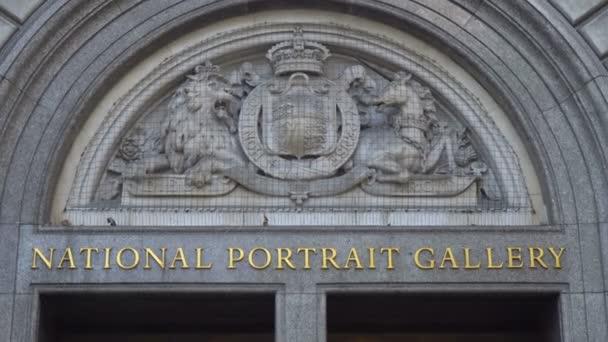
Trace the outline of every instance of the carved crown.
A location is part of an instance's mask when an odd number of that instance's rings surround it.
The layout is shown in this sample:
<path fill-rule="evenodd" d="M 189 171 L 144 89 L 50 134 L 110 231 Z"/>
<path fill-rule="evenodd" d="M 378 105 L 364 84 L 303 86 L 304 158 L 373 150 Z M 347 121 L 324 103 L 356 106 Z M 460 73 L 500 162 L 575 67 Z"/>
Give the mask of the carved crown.
<path fill-rule="evenodd" d="M 267 52 L 266 56 L 273 66 L 275 75 L 281 75 L 293 72 L 307 72 L 317 74 L 322 74 L 324 61 L 330 56 L 329 50 L 322 44 L 305 40 L 303 36 L 302 28 L 298 26 L 294 28 L 293 40 L 289 41 L 285 41 L 274 46 Z"/>

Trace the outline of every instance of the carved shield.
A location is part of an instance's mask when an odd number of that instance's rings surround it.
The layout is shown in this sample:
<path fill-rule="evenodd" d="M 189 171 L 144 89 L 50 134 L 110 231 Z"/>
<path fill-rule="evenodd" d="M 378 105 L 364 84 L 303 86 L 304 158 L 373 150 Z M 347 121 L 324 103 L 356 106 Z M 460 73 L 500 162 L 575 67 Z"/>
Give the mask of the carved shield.
<path fill-rule="evenodd" d="M 360 130 L 359 114 L 356 105 L 347 93 L 335 83 L 323 77 L 310 78 L 304 73 L 296 73 L 286 77 L 278 77 L 255 88 L 243 103 L 239 118 L 239 137 L 244 153 L 253 164 L 272 177 L 285 180 L 309 180 L 330 177 L 350 159 L 357 147 Z"/>
<path fill-rule="evenodd" d="M 327 89 L 316 90 L 307 77 L 297 78 L 291 77 L 287 83 L 286 87 L 280 91 L 268 90 L 262 108 L 262 141 L 269 153 L 282 156 L 300 159 L 306 157 L 316 157 L 332 153 L 337 144 L 338 136 L 337 128 L 336 100 L 328 94 Z"/>

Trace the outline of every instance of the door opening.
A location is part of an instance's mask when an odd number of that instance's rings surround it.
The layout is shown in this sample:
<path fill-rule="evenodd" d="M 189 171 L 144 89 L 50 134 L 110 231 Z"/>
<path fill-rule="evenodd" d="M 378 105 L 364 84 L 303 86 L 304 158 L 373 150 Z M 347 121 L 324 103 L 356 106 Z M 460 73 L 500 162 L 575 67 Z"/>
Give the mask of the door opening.
<path fill-rule="evenodd" d="M 558 304 L 558 295 L 520 294 L 359 294 L 327 294 L 327 312 L 328 342 L 395 342 L 399 341 L 420 342 L 488 342 L 560 342 Z"/>
<path fill-rule="evenodd" d="M 38 342 L 75 342 L 79 341 L 98 342 L 165 342 L 176 341 L 187 342 L 202 341 L 225 342 L 247 341 L 258 342 L 274 342 L 275 293 L 254 294 L 199 293 L 126 293 L 105 294 L 46 294 L 40 296 L 40 323 Z"/>

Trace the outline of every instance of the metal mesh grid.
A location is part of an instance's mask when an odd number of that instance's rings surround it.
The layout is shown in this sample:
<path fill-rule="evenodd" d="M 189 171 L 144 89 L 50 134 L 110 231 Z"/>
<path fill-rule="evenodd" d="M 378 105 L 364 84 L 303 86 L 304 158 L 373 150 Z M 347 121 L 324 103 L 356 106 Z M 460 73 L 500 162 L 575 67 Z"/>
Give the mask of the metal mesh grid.
<path fill-rule="evenodd" d="M 443 84 L 431 84 L 420 77 L 423 68 L 413 62 L 406 68 L 355 53 L 334 42 L 320 43 L 297 25 L 288 39 L 269 44 L 260 43 L 257 48 L 203 62 L 193 68 L 186 63 L 167 64 L 179 77 L 172 82 L 160 82 L 145 89 L 151 96 L 141 96 L 144 100 L 132 99 L 123 110 L 128 111 L 130 106 L 144 109 L 135 118 L 118 116 L 107 131 L 117 138 L 100 140 L 111 153 L 109 159 L 100 158 L 86 169 L 100 168 L 87 204 L 72 206 L 89 209 L 159 210 L 282 211 L 418 211 L 464 212 L 479 211 L 531 211 L 528 194 L 516 157 L 489 117 L 473 120 L 476 103 Z M 112 132 L 114 126 L 130 128 Z"/>

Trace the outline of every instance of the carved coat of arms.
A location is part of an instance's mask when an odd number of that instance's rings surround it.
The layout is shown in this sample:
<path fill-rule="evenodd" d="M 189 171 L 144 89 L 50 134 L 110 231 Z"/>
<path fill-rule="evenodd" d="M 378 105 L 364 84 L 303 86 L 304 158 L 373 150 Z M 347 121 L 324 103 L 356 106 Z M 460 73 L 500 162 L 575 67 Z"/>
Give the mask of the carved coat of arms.
<path fill-rule="evenodd" d="M 318 179 L 331 176 L 350 159 L 356 148 L 360 130 L 359 115 L 355 103 L 340 84 L 326 78 L 323 71 L 323 63 L 330 53 L 322 44 L 304 41 L 301 31 L 296 31 L 293 41 L 279 44 L 269 50 L 267 57 L 273 65 L 275 73 L 273 78 L 256 87 L 243 103 L 239 123 L 239 136 L 245 153 L 254 164 L 266 173 L 279 179 L 292 180 Z"/>
<path fill-rule="evenodd" d="M 252 64 L 245 63 L 228 77 L 221 75 L 218 67 L 208 64 L 199 67 L 175 93 L 169 104 L 169 111 L 160 133 L 151 138 L 141 132 L 127 137 L 129 151 L 137 150 L 138 154 L 118 151 L 105 179 L 106 188 L 99 190 L 99 199 L 115 199 L 121 191 L 131 196 L 226 196 L 238 186 L 258 194 L 291 198 L 299 206 L 311 197 L 335 196 L 353 190 L 371 197 L 442 197 L 456 196 L 482 180 L 489 169 L 480 159 L 465 129 L 459 131 L 435 116 L 435 101 L 429 89 L 414 80 L 412 74 L 403 72 L 390 75 L 370 65 L 353 65 L 346 67 L 337 79 L 329 79 L 324 72 L 324 63 L 331 53 L 324 45 L 304 39 L 302 29 L 296 28 L 292 39 L 273 46 L 266 55 L 274 74 L 265 80 L 253 70 Z M 374 80 L 367 75 L 370 68 L 378 75 L 386 79 L 386 86 L 378 92 Z M 380 113 L 386 119 L 379 123 L 369 122 L 369 112 Z"/>

